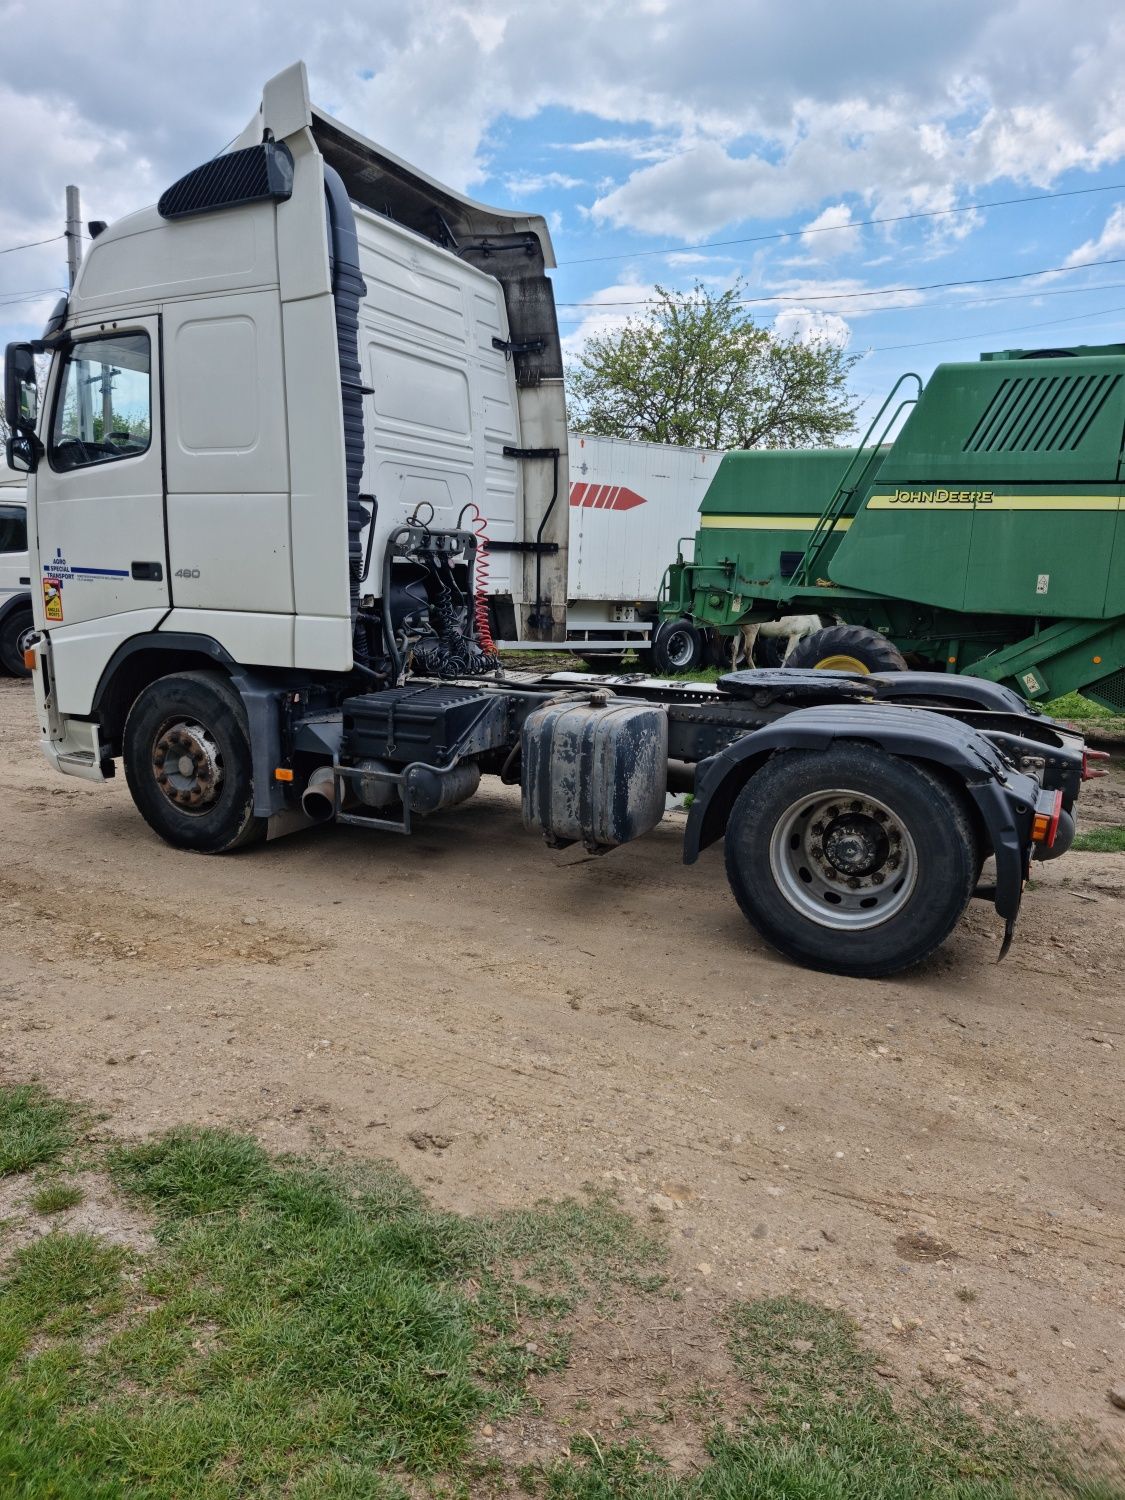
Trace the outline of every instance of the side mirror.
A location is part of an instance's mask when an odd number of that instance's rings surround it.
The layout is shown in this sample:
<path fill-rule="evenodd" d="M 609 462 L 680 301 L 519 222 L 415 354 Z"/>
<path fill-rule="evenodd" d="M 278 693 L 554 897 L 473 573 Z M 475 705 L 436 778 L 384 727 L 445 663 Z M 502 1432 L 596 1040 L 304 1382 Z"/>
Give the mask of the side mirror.
<path fill-rule="evenodd" d="M 7 465 L 13 470 L 24 473 L 34 472 L 37 467 L 39 452 L 39 445 L 33 434 L 23 434 L 7 438 L 5 447 Z"/>
<path fill-rule="evenodd" d="M 38 409 L 38 391 L 34 356 L 31 345 L 26 343 L 11 343 L 6 348 L 4 386 L 4 411 L 9 428 L 13 433 L 26 434 L 34 433 Z"/>

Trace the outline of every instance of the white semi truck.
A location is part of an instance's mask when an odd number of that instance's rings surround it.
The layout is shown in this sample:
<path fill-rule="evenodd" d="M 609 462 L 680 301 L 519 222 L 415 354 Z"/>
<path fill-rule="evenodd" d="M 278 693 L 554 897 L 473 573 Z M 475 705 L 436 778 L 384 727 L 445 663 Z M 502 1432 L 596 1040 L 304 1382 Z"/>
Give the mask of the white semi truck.
<path fill-rule="evenodd" d="M 513 640 L 557 643 L 566 633 L 568 439 L 547 224 L 538 216 L 487 208 L 443 187 L 312 106 L 300 64 L 269 80 L 251 124 L 228 152 L 184 174 L 159 200 L 100 232 L 39 341 L 8 345 L 5 378 L 9 463 L 26 473 L 35 638 L 29 652 L 42 749 L 59 772 L 102 782 L 121 764 L 139 812 L 173 848 L 218 854 L 328 819 L 394 834 L 473 795 L 485 775 L 520 787 L 524 821 L 555 847 L 577 842 L 602 853 L 649 831 L 663 816 L 667 786 L 694 783 L 683 857 L 725 838 L 728 880 L 747 917 L 771 943 L 804 964 L 851 975 L 883 975 L 920 961 L 948 936 L 974 892 L 994 902 L 1010 940 L 1032 856 L 1066 848 L 1086 760 L 1081 741 L 986 681 L 902 673 L 884 679 L 817 672 L 732 672 L 715 685 L 502 672 L 476 575 L 481 531 Z M 34 358 L 50 355 L 41 411 Z"/>
<path fill-rule="evenodd" d="M 25 484 L 22 476 L 0 467 L 0 671 L 9 675 L 25 677 L 30 673 L 23 656 L 34 630 L 31 604 Z"/>

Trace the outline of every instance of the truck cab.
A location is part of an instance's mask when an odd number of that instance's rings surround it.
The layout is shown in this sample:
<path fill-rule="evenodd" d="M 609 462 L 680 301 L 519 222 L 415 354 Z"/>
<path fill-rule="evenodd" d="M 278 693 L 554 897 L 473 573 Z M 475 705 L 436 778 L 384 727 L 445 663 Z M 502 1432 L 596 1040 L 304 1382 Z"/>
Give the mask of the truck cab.
<path fill-rule="evenodd" d="M 0 468 L 0 670 L 11 676 L 26 677 L 31 675 L 23 657 L 34 630 L 31 605 L 26 490 L 22 476 Z"/>

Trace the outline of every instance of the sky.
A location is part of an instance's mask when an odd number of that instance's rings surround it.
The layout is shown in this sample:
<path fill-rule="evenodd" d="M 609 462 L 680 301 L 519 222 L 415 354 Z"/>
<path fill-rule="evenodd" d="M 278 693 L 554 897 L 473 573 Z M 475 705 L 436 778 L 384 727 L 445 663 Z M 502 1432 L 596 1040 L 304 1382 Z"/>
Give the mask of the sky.
<path fill-rule="evenodd" d="M 565 348 L 573 356 L 588 335 L 641 313 L 656 284 L 687 294 L 696 282 L 719 290 L 742 278 L 748 313 L 783 336 L 834 339 L 858 357 L 851 379 L 866 420 L 900 373 L 998 348 L 1125 341 L 1125 7 L 1117 0 L 893 0 L 690 0 L 542 0 L 534 6 L 511 0 L 337 0 L 333 6 L 122 0 L 0 0 L 0 343 L 37 334 L 67 279 L 63 228 L 66 183 L 80 186 L 84 219 L 110 219 L 155 201 L 165 186 L 231 141 L 255 110 L 264 80 L 303 57 L 317 104 L 430 174 L 485 202 L 537 211 L 548 217 L 559 267 L 553 276 Z"/>

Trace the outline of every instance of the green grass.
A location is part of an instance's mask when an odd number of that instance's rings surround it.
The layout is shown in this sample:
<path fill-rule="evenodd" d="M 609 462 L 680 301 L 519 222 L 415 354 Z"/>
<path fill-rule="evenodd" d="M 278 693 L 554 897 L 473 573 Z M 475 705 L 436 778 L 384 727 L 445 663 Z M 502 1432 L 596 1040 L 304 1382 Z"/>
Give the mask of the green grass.
<path fill-rule="evenodd" d="M 714 1323 L 711 1336 L 728 1347 L 743 1386 L 741 1401 L 693 1388 L 661 1417 L 707 1437 L 691 1473 L 675 1475 L 644 1441 L 641 1421 L 610 1445 L 584 1433 L 559 1462 L 515 1471 L 484 1455 L 473 1436 L 481 1422 L 502 1422 L 528 1403 L 528 1378 L 562 1369 L 571 1356 L 571 1314 L 583 1299 L 594 1299 L 600 1319 L 629 1315 L 619 1299 L 665 1293 L 661 1246 L 609 1202 L 596 1196 L 477 1219 L 434 1210 L 399 1172 L 382 1164 L 328 1167 L 268 1156 L 253 1140 L 224 1131 L 180 1129 L 138 1145 L 97 1149 L 94 1162 L 156 1225 L 156 1249 L 134 1256 L 89 1234 L 51 1233 L 18 1250 L 7 1263 L 0 1292 L 0 1493 L 8 1500 L 233 1500 L 237 1497 L 358 1500 L 524 1495 L 558 1500 L 1005 1500 L 1038 1495 L 1104 1500 L 1125 1494 L 1108 1480 L 1085 1480 L 1060 1435 L 1000 1411 L 972 1420 L 946 1391 L 892 1396 L 848 1319 L 795 1298 L 736 1304 Z M 576 1400 L 570 1432 L 602 1426 L 608 1417 Z"/>
<path fill-rule="evenodd" d="M 74 1184 L 62 1183 L 51 1183 L 36 1192 L 29 1201 L 36 1212 L 43 1215 L 49 1215 L 63 1212 L 79 1205 L 84 1199 L 84 1192 Z"/>
<path fill-rule="evenodd" d="M 154 1141 L 107 1153 L 114 1184 L 150 1210 L 157 1224 L 158 1250 L 134 1264 L 86 1236 L 51 1234 L 20 1254 L 2 1298 L 5 1379 L 0 1397 L 0 1493 L 8 1495 L 206 1497 L 285 1494 L 400 1497 L 396 1475 L 450 1474 L 463 1489 L 478 1469 L 471 1429 L 485 1417 L 496 1420 L 519 1406 L 528 1375 L 560 1366 L 569 1351 L 563 1320 L 580 1298 L 638 1284 L 660 1248 L 603 1199 L 555 1204 L 494 1218 L 470 1219 L 435 1211 L 398 1172 L 383 1166 L 339 1171 L 270 1158 L 250 1139 L 221 1132 L 180 1130 Z M 88 1325 L 113 1314 L 103 1339 L 80 1342 Z"/>
<path fill-rule="evenodd" d="M 1115 714 L 1109 709 L 1084 697 L 1075 691 L 1043 705 L 1046 712 L 1055 718 L 1082 721 L 1119 721 L 1125 725 L 1125 717 Z"/>
<path fill-rule="evenodd" d="M 73 1145 L 76 1137 L 76 1111 L 69 1105 L 53 1098 L 37 1085 L 23 1085 L 12 1087 L 0 1087 L 0 1176 L 25 1171 L 32 1167 L 55 1160 Z"/>
<path fill-rule="evenodd" d="M 1118 826 L 1101 828 L 1077 834 L 1071 846 L 1073 850 L 1080 852 L 1111 853 L 1125 853 L 1125 827 Z"/>
<path fill-rule="evenodd" d="M 525 1488 L 547 1500 L 1010 1500 L 1070 1496 L 1091 1500 L 1113 1500 L 1124 1493 L 1118 1480 L 1090 1475 L 1050 1429 L 993 1409 L 982 1422 L 967 1415 L 949 1392 L 937 1388 L 894 1404 L 886 1381 L 876 1375 L 872 1356 L 861 1347 L 854 1325 L 840 1313 L 787 1297 L 736 1306 L 729 1318 L 729 1345 L 751 1401 L 745 1416 L 733 1426 L 715 1429 L 708 1445 L 708 1462 L 689 1477 L 672 1476 L 656 1454 L 635 1442 L 608 1449 L 587 1441 L 575 1444 L 570 1458 L 542 1476 L 525 1475 Z"/>

